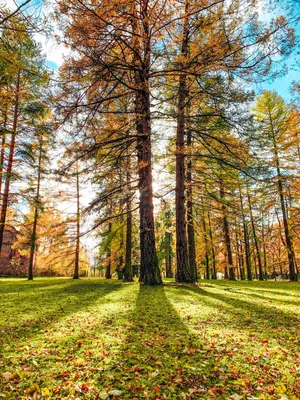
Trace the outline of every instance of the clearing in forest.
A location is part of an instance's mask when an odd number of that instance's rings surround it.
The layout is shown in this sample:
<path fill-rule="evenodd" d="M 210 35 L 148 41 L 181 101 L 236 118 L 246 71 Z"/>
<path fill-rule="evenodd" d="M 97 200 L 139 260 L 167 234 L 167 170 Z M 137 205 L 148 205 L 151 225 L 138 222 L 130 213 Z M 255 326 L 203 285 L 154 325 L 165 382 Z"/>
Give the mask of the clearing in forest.
<path fill-rule="evenodd" d="M 1 279 L 0 284 L 1 308 L 0 313 L 1 325 L 0 398 L 11 399 L 213 399 L 247 400 L 262 399 L 284 399 L 295 400 L 300 398 L 299 324 L 300 318 L 300 297 L 299 284 L 284 282 L 247 282 L 203 281 L 197 286 L 176 284 L 168 281 L 163 287 L 141 287 L 136 283 L 124 283 L 112 280 L 79 280 L 39 278 L 32 282 L 16 279 Z"/>

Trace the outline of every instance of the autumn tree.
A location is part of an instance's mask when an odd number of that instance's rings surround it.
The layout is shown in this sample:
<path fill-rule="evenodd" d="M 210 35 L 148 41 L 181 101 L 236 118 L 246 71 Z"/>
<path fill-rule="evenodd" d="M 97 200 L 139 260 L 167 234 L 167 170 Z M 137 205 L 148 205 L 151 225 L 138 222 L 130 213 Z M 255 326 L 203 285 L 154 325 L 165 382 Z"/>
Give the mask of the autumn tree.
<path fill-rule="evenodd" d="M 15 17 L 10 19 L 10 26 L 5 28 L 1 33 L 1 69 L 3 74 L 3 78 L 1 84 L 1 88 L 6 93 L 2 111 L 3 118 L 2 127 L 3 134 L 2 139 L 1 166 L 1 177 L 4 187 L 2 199 L 0 222 L 0 252 L 2 245 L 4 232 L 9 201 L 11 182 L 14 176 L 14 165 L 15 155 L 18 144 L 17 138 L 22 131 L 26 130 L 27 123 L 30 118 L 31 107 L 27 106 L 29 103 L 34 102 L 42 96 L 41 89 L 47 86 L 48 82 L 48 74 L 45 67 L 45 62 L 41 54 L 41 50 L 27 30 L 27 25 L 23 21 Z M 7 144 L 6 139 L 8 134 L 11 138 Z M 8 155 L 6 156 L 5 147 L 8 146 Z"/>
<path fill-rule="evenodd" d="M 290 231 L 286 202 L 286 189 L 287 179 L 283 171 L 291 168 L 290 161 L 285 155 L 287 155 L 292 145 L 293 137 L 290 136 L 290 127 L 291 121 L 289 117 L 289 111 L 282 98 L 273 92 L 265 91 L 257 100 L 255 108 L 253 110 L 258 126 L 258 138 L 261 144 L 263 143 L 266 156 L 269 158 L 269 165 L 274 171 L 274 180 L 276 183 L 281 210 L 284 230 L 286 250 L 288 255 L 288 261 L 291 281 L 297 280 L 297 276 L 294 251 L 292 237 Z"/>
<path fill-rule="evenodd" d="M 33 269 L 37 243 L 38 222 L 43 206 L 42 192 L 43 188 L 42 186 L 43 180 L 49 172 L 46 167 L 50 164 L 48 153 L 49 147 L 53 146 L 53 124 L 50 123 L 50 113 L 45 104 L 33 103 L 28 106 L 30 109 L 30 114 L 31 118 L 30 125 L 30 134 L 21 141 L 20 140 L 18 154 L 21 158 L 23 162 L 23 168 L 27 171 L 26 176 L 28 183 L 27 187 L 22 192 L 22 197 L 26 199 L 27 206 L 33 210 L 33 215 L 32 226 L 29 243 L 30 247 L 28 274 L 28 280 L 33 280 Z"/>
<path fill-rule="evenodd" d="M 230 4 L 217 1 L 206 2 L 187 0 L 178 4 L 176 15 L 177 19 L 172 26 L 175 40 L 166 42 L 172 50 L 171 56 L 173 61 L 165 64 L 170 67 L 159 73 L 167 76 L 171 85 L 175 74 L 179 76 L 177 84 L 176 111 L 177 126 L 176 135 L 176 197 L 177 277 L 178 281 L 195 281 L 193 226 L 191 207 L 192 203 L 190 194 L 192 169 L 191 159 L 188 155 L 191 144 L 190 122 L 194 117 L 203 114 L 203 110 L 207 104 L 214 103 L 214 113 L 222 115 L 221 109 L 216 108 L 218 102 L 223 103 L 224 97 L 230 105 L 236 101 L 240 103 L 243 93 L 234 88 L 234 78 L 259 80 L 261 75 L 266 76 L 272 71 L 272 58 L 278 54 L 289 54 L 293 41 L 293 31 L 286 28 L 286 22 L 283 16 L 274 21 L 271 26 L 267 26 L 257 20 L 255 5 L 251 2 Z M 223 113 L 223 117 L 231 119 L 229 113 Z M 170 98 L 172 102 L 174 97 L 171 90 Z M 188 227 L 189 245 L 186 229 Z M 243 7 L 243 13 L 238 12 Z M 172 85 L 174 93 L 176 86 Z M 188 257 L 188 248 L 191 253 Z M 185 192 L 188 185 L 188 193 Z M 192 259 L 190 264 L 188 258 Z M 240 18 L 235 17 L 240 14 Z"/>

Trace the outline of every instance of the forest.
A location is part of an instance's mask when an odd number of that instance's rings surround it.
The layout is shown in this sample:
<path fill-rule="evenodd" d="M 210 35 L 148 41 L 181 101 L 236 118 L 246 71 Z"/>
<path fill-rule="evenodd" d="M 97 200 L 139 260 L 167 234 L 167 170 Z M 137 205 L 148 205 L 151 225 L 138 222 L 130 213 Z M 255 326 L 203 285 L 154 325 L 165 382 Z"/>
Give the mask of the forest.
<path fill-rule="evenodd" d="M 296 400 L 300 398 L 299 322 L 300 236 L 300 0 L 94 0 L 4 0 L 0 0 L 0 294 L 0 399 L 157 399 Z"/>
<path fill-rule="evenodd" d="M 289 101 L 274 90 L 264 89 L 264 84 L 284 76 L 288 69 L 297 71 L 298 25 L 297 4 L 291 9 L 280 3 L 269 20 L 257 11 L 257 4 L 251 1 L 235 2 L 186 0 L 167 2 L 93 2 L 89 4 L 73 1 L 59 1 L 46 13 L 41 3 L 20 3 L 20 11 L 4 8 L 1 12 L 0 82 L 1 98 L 0 122 L 1 132 L 0 174 L 1 212 L 0 224 L 1 274 L 15 276 L 78 276 L 98 275 L 131 281 L 134 274 L 145 285 L 160 285 L 163 277 L 175 278 L 177 282 L 196 282 L 199 278 L 241 280 L 289 279 L 296 282 L 299 271 L 299 178 L 300 144 L 299 83 L 294 79 L 284 93 L 289 93 Z M 51 70 L 36 35 L 42 31 L 46 37 L 53 35 L 66 50 L 60 70 Z"/>

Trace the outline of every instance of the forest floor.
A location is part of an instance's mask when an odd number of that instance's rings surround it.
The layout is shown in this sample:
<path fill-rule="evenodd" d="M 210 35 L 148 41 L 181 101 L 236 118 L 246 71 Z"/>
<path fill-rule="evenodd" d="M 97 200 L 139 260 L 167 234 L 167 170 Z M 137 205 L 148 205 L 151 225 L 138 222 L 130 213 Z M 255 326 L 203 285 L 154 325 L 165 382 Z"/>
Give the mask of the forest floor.
<path fill-rule="evenodd" d="M 83 279 L 78 281 L 67 279 L 41 278 L 30 282 L 19 279 L 0 279 L 0 398 L 11 399 L 179 399 L 228 399 L 232 400 L 277 399 L 300 400 L 300 284 L 284 282 L 249 282 L 201 281 L 198 286 L 176 284 L 168 281 L 163 287 L 141 287 L 136 283 L 124 283 L 112 280 Z"/>

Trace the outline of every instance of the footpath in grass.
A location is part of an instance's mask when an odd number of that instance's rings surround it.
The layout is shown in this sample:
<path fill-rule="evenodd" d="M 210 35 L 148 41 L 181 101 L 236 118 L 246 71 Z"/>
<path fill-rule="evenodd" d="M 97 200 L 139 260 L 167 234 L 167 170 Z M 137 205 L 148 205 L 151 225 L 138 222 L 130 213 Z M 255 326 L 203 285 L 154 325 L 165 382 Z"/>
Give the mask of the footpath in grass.
<path fill-rule="evenodd" d="M 0 284 L 0 344 L 1 348 L 0 371 L 0 398 L 11 399 L 181 399 L 228 399 L 232 400 L 277 399 L 300 400 L 300 287 L 299 283 L 277 282 L 201 282 L 198 286 L 180 285 L 170 282 L 161 287 L 140 287 L 137 283 L 127 284 L 118 281 L 53 279 L 37 279 L 32 282 L 14 279 L 1 279 Z"/>

